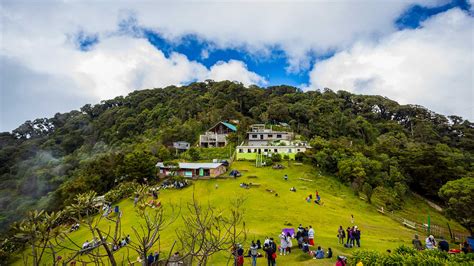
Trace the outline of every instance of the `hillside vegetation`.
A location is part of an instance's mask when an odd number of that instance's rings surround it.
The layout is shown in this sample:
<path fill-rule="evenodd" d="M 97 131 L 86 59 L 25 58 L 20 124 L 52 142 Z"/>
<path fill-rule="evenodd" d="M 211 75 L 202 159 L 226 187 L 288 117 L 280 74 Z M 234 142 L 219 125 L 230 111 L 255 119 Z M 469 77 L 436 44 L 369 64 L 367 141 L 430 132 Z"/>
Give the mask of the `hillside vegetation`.
<path fill-rule="evenodd" d="M 474 213 L 472 209 L 474 184 L 474 124 L 455 115 L 446 117 L 416 105 L 401 105 L 384 97 L 352 94 L 348 92 L 329 90 L 303 92 L 294 87 L 282 86 L 263 88 L 226 81 L 221 82 L 207 81 L 183 86 L 141 90 L 93 105 L 87 104 L 79 110 L 26 122 L 11 132 L 0 133 L 0 227 L 6 237 L 14 236 L 14 230 L 8 230 L 11 223 L 20 220 L 28 210 L 39 209 L 50 211 L 60 210 L 71 204 L 78 194 L 93 191 L 101 195 L 125 181 L 143 182 L 154 178 L 156 173 L 155 165 L 157 161 L 168 161 L 177 159 L 175 151 L 169 148 L 173 141 L 187 141 L 196 145 L 199 134 L 219 121 L 238 121 L 238 132 L 229 136 L 230 145 L 238 145 L 245 137 L 245 133 L 249 125 L 255 123 L 277 124 L 282 121 L 287 124 L 314 148 L 304 154 L 299 154 L 298 159 L 316 167 L 324 174 L 335 176 L 342 186 L 346 185 L 357 195 L 389 211 L 401 211 L 409 204 L 411 190 L 443 206 L 449 216 L 455 219 L 472 233 Z M 208 160 L 210 156 L 221 156 L 229 151 L 197 151 L 197 160 Z M 180 158 L 191 159 L 184 154 Z M 9 249 L 2 245 L 1 250 Z"/>
<path fill-rule="evenodd" d="M 237 179 L 215 179 L 194 181 L 194 185 L 181 190 L 161 190 L 159 198 L 169 217 L 172 215 L 170 206 L 174 205 L 176 211 L 180 210 L 180 217 L 189 214 L 185 204 L 192 202 L 193 193 L 200 203 L 212 205 L 225 213 L 234 199 L 244 198 L 244 219 L 247 231 L 247 239 L 242 243 L 247 250 L 252 240 L 263 240 L 267 235 L 276 239 L 283 228 L 296 228 L 300 223 L 305 226 L 312 225 L 315 229 L 316 235 L 315 244 L 320 245 L 326 250 L 331 247 L 335 255 L 349 255 L 358 248 L 348 249 L 339 244 L 336 236 L 339 225 L 344 227 L 358 225 L 362 232 L 361 250 L 391 251 L 403 244 L 410 245 L 414 232 L 386 216 L 377 212 L 376 208 L 358 198 L 349 188 L 341 184 L 336 178 L 318 174 L 317 170 L 307 165 L 291 165 L 282 171 L 269 168 L 255 168 L 251 162 L 236 162 L 231 167 L 241 170 L 244 175 Z M 295 247 L 291 255 L 277 257 L 277 263 L 283 265 L 334 265 L 335 258 L 315 261 L 296 248 L 296 240 L 293 240 Z M 123 213 L 122 220 L 122 235 L 131 235 L 132 241 L 136 240 L 130 227 L 137 227 L 140 218 L 136 213 L 132 198 L 128 198 L 118 203 Z M 173 243 L 177 239 L 175 231 L 183 227 L 183 220 L 179 218 L 161 233 L 161 242 L 153 247 L 152 251 L 160 249 L 163 255 L 168 253 Z M 423 208 L 427 211 L 419 212 L 420 216 L 431 215 L 434 222 L 441 223 L 446 219 L 434 210 L 419 202 L 411 202 L 407 208 Z M 81 229 L 69 234 L 73 242 L 80 244 L 93 238 L 84 224 Z M 223 251 L 210 258 L 209 265 L 226 265 L 230 254 L 231 253 Z M 134 251 L 123 248 L 114 254 L 119 264 L 128 257 L 133 261 L 138 255 Z M 310 194 L 314 194 L 317 189 L 324 205 L 306 202 L 305 198 Z M 239 187 L 241 182 L 258 184 L 248 189 Z M 103 219 L 101 227 L 105 229 L 114 223 Z M 75 252 L 65 252 L 58 254 L 66 258 Z M 75 247 L 69 241 L 65 241 L 71 249 Z M 283 179 L 284 173 L 289 176 L 288 182 Z M 295 187 L 298 191 L 290 192 L 290 187 Z M 260 263 L 266 263 L 265 258 L 259 258 Z M 351 223 L 351 213 L 355 218 L 354 224 Z M 21 265 L 23 261 L 17 259 L 17 264 Z M 460 227 L 455 223 L 451 222 L 454 227 Z M 47 256 L 44 261 L 51 261 Z M 87 258 L 84 254 L 81 259 Z"/>

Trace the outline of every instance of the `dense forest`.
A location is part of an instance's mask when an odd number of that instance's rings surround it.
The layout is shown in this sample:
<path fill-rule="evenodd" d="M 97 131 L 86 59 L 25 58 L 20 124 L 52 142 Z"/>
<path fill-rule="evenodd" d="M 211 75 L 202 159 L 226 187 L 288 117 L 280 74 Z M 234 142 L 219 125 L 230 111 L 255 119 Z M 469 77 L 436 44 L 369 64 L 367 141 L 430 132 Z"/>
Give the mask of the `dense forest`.
<path fill-rule="evenodd" d="M 313 164 L 351 186 L 356 193 L 363 193 L 369 199 L 374 192 L 379 192 L 387 208 L 400 208 L 407 193 L 412 191 L 445 205 L 453 193 L 459 195 L 464 187 L 455 183 L 439 191 L 447 182 L 464 179 L 472 183 L 474 167 L 474 124 L 457 116 L 444 116 L 417 105 L 401 105 L 394 101 L 380 96 L 355 95 L 345 91 L 324 90 L 303 92 L 291 86 L 279 86 L 264 88 L 255 86 L 245 87 L 240 83 L 207 81 L 183 86 L 141 90 L 93 105 L 87 104 L 79 110 L 26 122 L 11 132 L 0 133 L 0 228 L 5 231 L 11 223 L 21 218 L 27 210 L 36 209 L 57 210 L 70 203 L 76 194 L 92 190 L 101 195 L 123 181 L 140 181 L 144 178 L 154 176 L 154 164 L 159 160 L 172 160 L 175 153 L 169 148 L 173 141 L 197 142 L 199 134 L 218 121 L 239 120 L 238 133 L 230 137 L 234 144 L 243 138 L 248 124 L 287 122 L 294 131 L 310 142 L 313 149 L 298 158 Z M 469 230 L 473 222 L 464 216 L 464 224 Z M 472 195 L 467 194 L 467 200 L 472 202 Z"/>

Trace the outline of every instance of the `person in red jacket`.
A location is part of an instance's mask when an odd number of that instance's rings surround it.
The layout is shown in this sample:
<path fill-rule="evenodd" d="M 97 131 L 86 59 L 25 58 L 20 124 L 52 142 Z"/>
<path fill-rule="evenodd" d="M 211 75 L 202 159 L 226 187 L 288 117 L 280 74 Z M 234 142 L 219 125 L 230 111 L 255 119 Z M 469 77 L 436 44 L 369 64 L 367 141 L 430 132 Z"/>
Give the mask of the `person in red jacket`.
<path fill-rule="evenodd" d="M 337 257 L 337 261 L 335 265 L 336 266 L 346 266 L 346 258 L 343 256 L 339 256 Z"/>

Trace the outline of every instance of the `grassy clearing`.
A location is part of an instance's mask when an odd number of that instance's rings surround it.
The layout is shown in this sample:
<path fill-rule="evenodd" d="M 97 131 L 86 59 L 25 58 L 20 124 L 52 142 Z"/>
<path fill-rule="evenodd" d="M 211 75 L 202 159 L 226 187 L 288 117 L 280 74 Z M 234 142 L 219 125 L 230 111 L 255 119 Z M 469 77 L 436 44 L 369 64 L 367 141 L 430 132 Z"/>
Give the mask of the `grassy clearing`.
<path fill-rule="evenodd" d="M 160 198 L 166 211 L 170 210 L 169 205 L 181 206 L 181 215 L 186 213 L 185 204 L 191 201 L 193 190 L 197 198 L 203 203 L 207 202 L 224 210 L 228 207 L 231 199 L 241 196 L 246 198 L 245 207 L 246 225 L 248 229 L 248 239 L 243 247 L 247 249 L 251 240 L 258 239 L 263 240 L 265 236 L 271 236 L 276 239 L 282 228 L 291 227 L 284 225 L 290 223 L 295 229 L 300 223 L 306 226 L 312 225 L 316 233 L 315 243 L 322 246 L 326 250 L 331 247 L 335 256 L 340 255 L 349 255 L 354 249 L 347 249 L 338 244 L 336 236 L 339 224 L 345 228 L 351 224 L 350 214 L 354 214 L 355 220 L 354 225 L 358 225 L 362 232 L 361 249 L 368 249 L 382 251 L 393 249 L 402 244 L 410 245 L 414 231 L 406 228 L 388 217 L 377 212 L 376 208 L 363 201 L 348 188 L 340 183 L 334 178 L 320 175 L 319 171 L 307 165 L 292 165 L 284 170 L 276 170 L 269 168 L 255 168 L 251 162 L 234 162 L 232 169 L 242 170 L 243 176 L 236 179 L 199 180 L 194 183 L 194 187 L 189 187 L 182 190 L 169 190 L 161 191 Z M 287 256 L 278 256 L 277 261 L 279 265 L 334 265 L 335 259 L 314 260 L 305 256 L 296 248 L 293 253 Z M 124 214 L 122 221 L 122 230 L 124 235 L 129 234 L 133 237 L 130 227 L 139 223 L 135 214 L 132 199 L 125 199 L 118 203 Z M 163 231 L 160 246 L 163 254 L 167 254 L 175 238 L 175 230 L 183 224 L 179 219 Z M 422 217 L 427 205 L 423 205 L 419 202 L 408 201 L 405 214 Z M 70 234 L 71 238 L 79 244 L 92 238 L 84 227 L 77 231 Z M 317 189 L 325 206 L 308 203 L 303 199 L 309 194 L 314 194 Z M 210 265 L 226 265 L 228 253 L 224 252 L 212 257 Z M 126 249 L 121 249 L 116 254 L 116 259 L 123 262 L 127 254 Z M 245 189 L 238 187 L 241 182 L 261 184 L 260 186 Z M 267 263 L 264 258 L 259 258 L 259 264 Z M 274 190 L 280 196 L 268 192 L 267 189 Z M 289 176 L 288 182 L 283 179 L 284 173 Z M 298 192 L 288 191 L 293 185 Z M 107 221 L 101 225 L 105 228 L 109 226 Z M 313 181 L 302 181 L 297 178 L 305 178 Z M 250 261 L 246 258 L 245 264 L 250 266 Z M 131 258 L 138 257 L 130 251 Z M 16 264 L 22 264 L 20 259 Z M 217 182 L 218 189 L 214 188 Z M 439 214 L 435 217 L 443 217 Z"/>

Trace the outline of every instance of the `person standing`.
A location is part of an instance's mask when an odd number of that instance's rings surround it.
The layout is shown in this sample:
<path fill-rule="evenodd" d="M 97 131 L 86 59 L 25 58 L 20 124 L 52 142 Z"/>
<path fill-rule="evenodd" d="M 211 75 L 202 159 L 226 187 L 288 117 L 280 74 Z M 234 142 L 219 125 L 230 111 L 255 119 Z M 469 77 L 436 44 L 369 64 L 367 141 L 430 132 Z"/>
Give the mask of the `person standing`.
<path fill-rule="evenodd" d="M 290 233 L 288 231 L 286 237 L 287 243 L 287 247 L 288 253 L 291 253 L 292 243 L 292 238 Z"/>
<path fill-rule="evenodd" d="M 355 215 L 351 214 L 351 222 L 353 225 L 354 221 L 354 216 Z"/>
<path fill-rule="evenodd" d="M 269 244 L 264 247 L 267 257 L 268 266 L 276 266 L 276 245 L 273 240 L 273 238 L 270 238 L 269 243 Z"/>
<path fill-rule="evenodd" d="M 147 259 L 147 263 L 149 263 L 146 265 L 152 265 L 154 261 L 154 257 L 152 253 L 150 253 Z"/>
<path fill-rule="evenodd" d="M 305 227 L 302 234 L 303 238 L 303 241 L 308 242 L 308 227 Z"/>
<path fill-rule="evenodd" d="M 286 256 L 286 252 L 288 244 L 287 241 L 285 232 L 282 232 L 279 237 L 280 239 L 280 257 L 283 253 L 284 256 Z"/>
<path fill-rule="evenodd" d="M 355 241 L 355 234 L 354 236 L 355 231 L 355 227 L 353 227 L 355 226 L 351 227 L 350 232 L 350 240 L 349 244 L 351 248 L 354 247 Z"/>
<path fill-rule="evenodd" d="M 243 266 L 244 262 L 244 257 L 243 255 L 244 251 L 241 244 L 239 244 L 237 250 L 237 264 L 235 265 L 239 266 Z"/>
<path fill-rule="evenodd" d="M 342 226 L 343 225 L 341 225 L 338 230 L 338 243 L 343 244 L 344 244 L 345 235 L 345 231 Z"/>
<path fill-rule="evenodd" d="M 350 240 L 352 233 L 351 229 L 349 226 L 346 230 L 347 234 L 347 238 L 346 245 L 348 247 L 350 247 L 349 242 L 350 244 Z"/>
<path fill-rule="evenodd" d="M 256 266 L 257 264 L 258 248 L 257 243 L 256 245 L 254 241 L 252 241 L 252 243 L 250 247 L 251 264 L 252 266 Z"/>
<path fill-rule="evenodd" d="M 314 246 L 314 239 L 315 233 L 313 228 L 311 227 L 313 226 L 309 226 L 308 234 L 309 244 L 310 246 Z"/>
<path fill-rule="evenodd" d="M 302 244 L 304 239 L 303 238 L 303 228 L 302 228 L 301 232 L 299 228 L 296 234 L 296 237 L 298 245 L 298 248 L 302 249 L 300 248 L 302 248 Z"/>
<path fill-rule="evenodd" d="M 357 247 L 361 248 L 360 247 L 360 242 L 361 232 L 356 225 L 355 227 L 354 225 L 354 230 L 353 235 L 357 245 Z"/>

